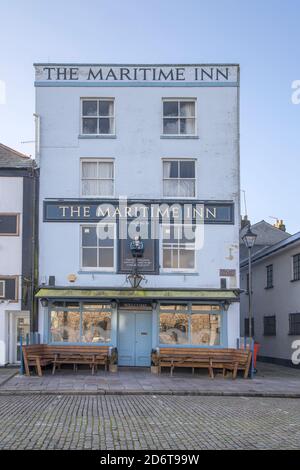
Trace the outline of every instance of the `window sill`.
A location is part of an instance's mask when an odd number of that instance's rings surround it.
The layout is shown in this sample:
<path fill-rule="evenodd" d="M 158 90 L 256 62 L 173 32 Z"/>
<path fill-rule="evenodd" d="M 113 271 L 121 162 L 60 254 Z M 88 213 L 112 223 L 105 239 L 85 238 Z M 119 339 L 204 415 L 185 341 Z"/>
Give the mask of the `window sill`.
<path fill-rule="evenodd" d="M 300 279 L 291 279 L 290 282 L 296 282 L 300 281 Z"/>
<path fill-rule="evenodd" d="M 86 274 L 91 275 L 98 274 L 102 275 L 105 274 L 105 275 L 109 274 L 113 274 L 113 275 L 117 274 L 116 271 L 100 270 L 80 270 L 76 273 L 79 274 Z"/>
<path fill-rule="evenodd" d="M 272 286 L 267 286 L 263 289 L 267 290 L 272 289 L 274 288 L 273 284 Z"/>
<path fill-rule="evenodd" d="M 199 136 L 189 135 L 161 135 L 160 138 L 163 139 L 199 139 Z"/>
<path fill-rule="evenodd" d="M 115 134 L 110 134 L 112 135 L 106 134 L 108 135 L 102 134 L 104 135 L 84 134 L 79 134 L 78 137 L 80 139 L 115 139 L 117 138 Z"/>
<path fill-rule="evenodd" d="M 158 274 L 161 275 L 170 275 L 175 276 L 173 275 L 184 276 L 198 276 L 198 272 L 184 271 L 162 271 Z"/>

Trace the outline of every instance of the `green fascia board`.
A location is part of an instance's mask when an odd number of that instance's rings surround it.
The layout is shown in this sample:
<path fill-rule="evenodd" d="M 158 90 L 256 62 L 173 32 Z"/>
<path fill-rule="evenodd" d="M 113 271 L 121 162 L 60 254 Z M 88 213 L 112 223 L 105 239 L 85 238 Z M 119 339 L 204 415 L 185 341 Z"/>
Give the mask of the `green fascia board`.
<path fill-rule="evenodd" d="M 90 299 L 94 298 L 125 299 L 186 299 L 192 300 L 211 299 L 221 300 L 226 299 L 236 300 L 238 297 L 238 290 L 158 290 L 152 289 L 120 290 L 108 289 L 102 290 L 80 289 L 70 289 L 58 288 L 54 289 L 48 288 L 42 288 L 34 295 L 38 298 L 71 298 Z"/>

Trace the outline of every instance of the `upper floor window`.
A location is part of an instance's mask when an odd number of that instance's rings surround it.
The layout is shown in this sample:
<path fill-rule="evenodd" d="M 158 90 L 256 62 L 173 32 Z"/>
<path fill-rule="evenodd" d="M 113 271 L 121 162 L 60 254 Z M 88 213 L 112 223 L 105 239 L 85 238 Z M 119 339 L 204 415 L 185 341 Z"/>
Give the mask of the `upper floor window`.
<path fill-rule="evenodd" d="M 293 256 L 293 280 L 295 281 L 300 280 L 300 254 L 297 254 Z"/>
<path fill-rule="evenodd" d="M 92 98 L 90 99 L 82 99 L 82 127 L 81 132 L 85 135 L 111 135 L 115 134 L 114 100 L 112 99 L 103 98 L 99 99 Z"/>
<path fill-rule="evenodd" d="M 300 313 L 293 313 L 289 314 L 289 334 L 292 335 L 300 335 Z"/>
<path fill-rule="evenodd" d="M 161 266 L 164 271 L 195 271 L 195 233 L 192 225 L 169 224 L 171 225 L 162 225 L 162 255 Z"/>
<path fill-rule="evenodd" d="M 114 196 L 114 162 L 112 161 L 101 159 L 81 159 L 81 190 L 82 196 L 105 196 Z"/>
<path fill-rule="evenodd" d="M 86 269 L 107 271 L 115 271 L 115 224 L 104 223 L 106 224 L 98 224 L 98 229 L 96 225 L 85 225 L 81 226 L 81 265 L 82 269 Z"/>
<path fill-rule="evenodd" d="M 0 278 L 0 299 L 4 299 L 9 300 L 12 302 L 17 302 L 18 300 L 18 277 L 16 276 L 5 276 L 1 275 Z"/>
<path fill-rule="evenodd" d="M 163 160 L 163 195 L 166 197 L 195 197 L 195 160 L 181 160 L 175 159 L 177 160 Z"/>
<path fill-rule="evenodd" d="M 163 99 L 163 135 L 189 135 L 194 136 L 196 133 L 196 99 Z"/>
<path fill-rule="evenodd" d="M 19 214 L 0 213 L 0 236 L 18 236 L 19 234 Z"/>
<path fill-rule="evenodd" d="M 0 280 L 0 298 L 5 298 L 5 282 L 4 280 Z"/>
<path fill-rule="evenodd" d="M 276 336 L 276 316 L 274 315 L 272 316 L 264 316 L 263 320 L 264 324 L 264 336 Z"/>
<path fill-rule="evenodd" d="M 273 264 L 266 266 L 266 288 L 272 288 L 273 286 Z"/>

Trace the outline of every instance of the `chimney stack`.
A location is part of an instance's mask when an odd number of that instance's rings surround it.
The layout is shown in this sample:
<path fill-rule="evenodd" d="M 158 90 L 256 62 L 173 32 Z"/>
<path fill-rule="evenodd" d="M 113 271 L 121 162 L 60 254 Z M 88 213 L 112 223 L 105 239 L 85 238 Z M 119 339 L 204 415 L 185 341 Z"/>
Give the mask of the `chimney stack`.
<path fill-rule="evenodd" d="M 284 224 L 282 219 L 277 219 L 275 225 L 274 223 L 274 227 L 275 227 L 285 232 L 286 231 L 286 227 L 285 224 Z"/>

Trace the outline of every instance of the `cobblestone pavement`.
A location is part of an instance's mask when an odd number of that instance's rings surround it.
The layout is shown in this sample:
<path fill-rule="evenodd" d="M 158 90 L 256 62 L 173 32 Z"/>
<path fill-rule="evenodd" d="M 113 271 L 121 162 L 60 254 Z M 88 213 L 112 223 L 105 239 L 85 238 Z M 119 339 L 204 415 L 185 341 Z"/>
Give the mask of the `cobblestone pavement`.
<path fill-rule="evenodd" d="M 218 449 L 300 449 L 300 399 L 266 398 L 171 396 L 91 396 L 30 395 L 14 396 L 0 396 L 0 449 L 100 449 L 104 450 L 121 449 L 175 450 Z"/>
<path fill-rule="evenodd" d="M 137 393 L 146 394 L 161 393 L 189 394 L 242 395 L 266 395 L 292 397 L 296 396 L 300 398 L 300 369 L 294 369 L 270 364 L 258 363 L 258 372 L 253 380 L 245 380 L 240 377 L 235 381 L 229 377 L 225 379 L 220 375 L 213 380 L 208 377 L 207 371 L 203 370 L 197 371 L 192 375 L 190 370 L 176 370 L 172 378 L 167 371 L 160 375 L 151 374 L 149 369 L 131 368 L 119 368 L 119 373 L 107 373 L 100 371 L 94 376 L 87 370 L 80 370 L 76 374 L 70 369 L 59 370 L 53 377 L 48 369 L 41 378 L 35 375 L 29 377 L 16 375 L 0 387 L 0 395 L 6 393 L 84 393 L 91 394 L 95 393 L 110 394 L 116 393 L 123 394 Z"/>

